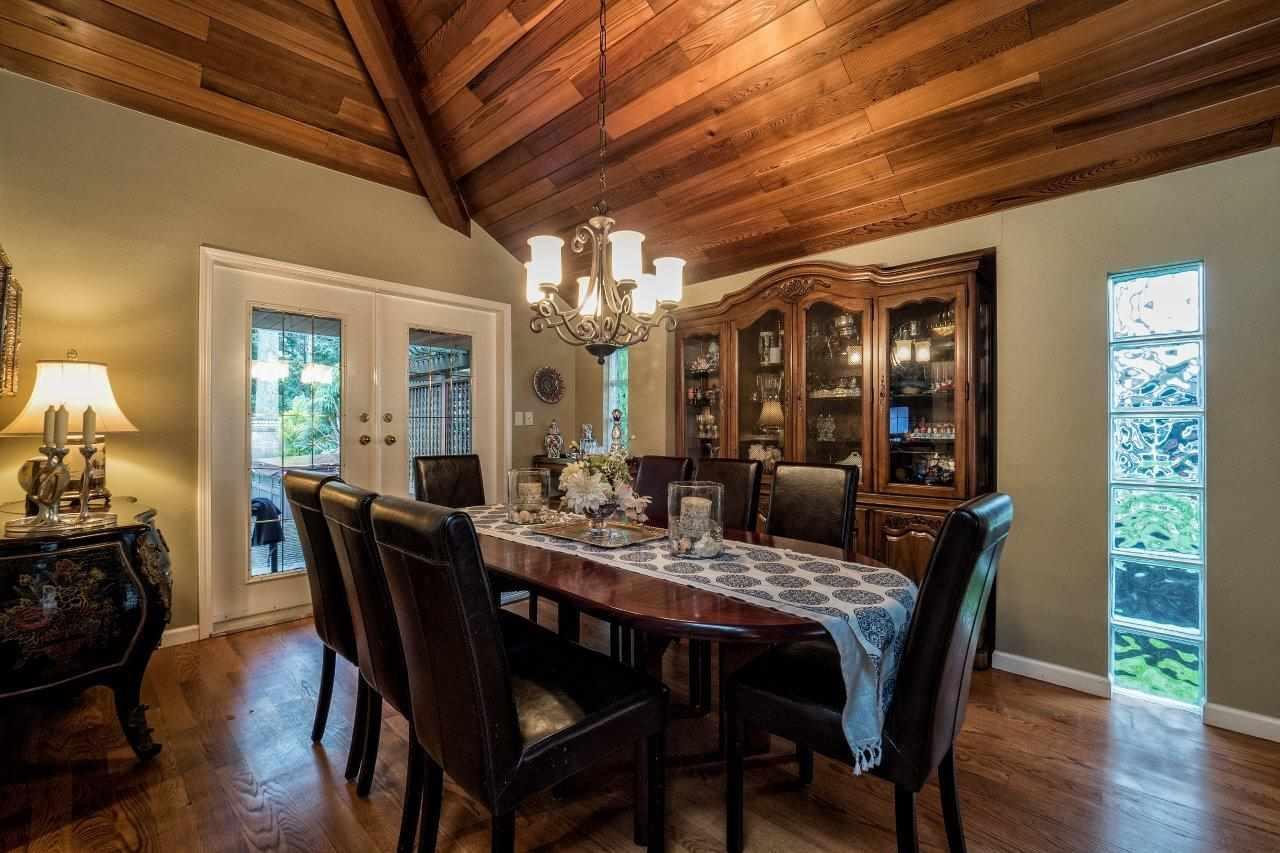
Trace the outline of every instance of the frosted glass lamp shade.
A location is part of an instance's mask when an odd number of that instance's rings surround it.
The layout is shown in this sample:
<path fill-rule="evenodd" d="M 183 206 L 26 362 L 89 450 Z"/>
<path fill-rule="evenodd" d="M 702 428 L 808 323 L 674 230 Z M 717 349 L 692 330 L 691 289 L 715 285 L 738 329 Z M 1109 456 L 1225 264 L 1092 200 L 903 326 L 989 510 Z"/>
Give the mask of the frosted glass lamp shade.
<path fill-rule="evenodd" d="M 546 235 L 529 238 L 528 243 L 531 249 L 531 280 L 538 285 L 548 285 L 558 288 L 562 279 L 562 249 L 564 242 L 562 238 Z"/>
<path fill-rule="evenodd" d="M 533 261 L 523 263 L 526 270 L 526 296 L 527 302 L 531 305 L 535 304 L 541 300 L 544 296 L 533 268 Z"/>
<path fill-rule="evenodd" d="M 578 294 L 579 316 L 600 316 L 599 292 L 590 290 L 590 280 L 588 276 L 581 276 L 576 279 L 578 286 Z"/>
<path fill-rule="evenodd" d="M 670 257 L 661 257 L 654 260 L 657 285 L 657 301 L 663 303 L 678 303 L 682 300 L 683 280 L 683 271 L 686 262 L 682 258 Z"/>
<path fill-rule="evenodd" d="M 643 234 L 637 231 L 622 230 L 612 232 L 609 236 L 611 247 L 612 276 L 616 282 L 630 281 L 639 284 L 642 272 L 642 244 L 645 238 Z"/>
<path fill-rule="evenodd" d="M 931 345 L 928 339 L 916 340 L 914 346 L 914 360 L 919 363 L 928 363 L 931 359 Z"/>
<path fill-rule="evenodd" d="M 656 274 L 642 273 L 636 289 L 632 293 L 632 309 L 635 314 L 642 315 L 652 315 L 657 311 L 659 286 Z"/>
<path fill-rule="evenodd" d="M 894 342 L 893 354 L 895 361 L 900 364 L 904 364 L 912 361 L 913 352 L 912 341 L 908 338 L 900 338 Z"/>
<path fill-rule="evenodd" d="M 107 365 L 101 363 L 64 360 L 38 360 L 33 392 L 26 405 L 16 418 L 0 432 L 4 435 L 42 435 L 44 414 L 48 406 L 67 406 L 69 422 L 74 431 L 79 429 L 86 407 L 92 405 L 97 415 L 97 433 L 136 432 L 137 428 L 122 412 L 114 396 L 108 376 Z"/>

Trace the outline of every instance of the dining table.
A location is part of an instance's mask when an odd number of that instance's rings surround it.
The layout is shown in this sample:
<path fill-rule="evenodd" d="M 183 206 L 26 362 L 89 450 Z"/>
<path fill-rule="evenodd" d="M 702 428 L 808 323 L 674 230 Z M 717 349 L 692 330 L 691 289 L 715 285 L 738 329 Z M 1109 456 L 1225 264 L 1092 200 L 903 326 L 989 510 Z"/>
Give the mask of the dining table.
<path fill-rule="evenodd" d="M 672 643 L 681 640 L 705 640 L 720 643 L 721 676 L 733 672 L 776 643 L 828 637 L 827 629 L 818 621 L 724 595 L 709 589 L 639 573 L 593 559 L 590 554 L 552 550 L 534 542 L 516 541 L 476 529 L 487 569 L 516 586 L 558 603 L 558 630 L 565 639 L 579 640 L 579 615 L 585 613 L 619 627 L 630 641 L 625 658 L 637 668 L 662 681 L 662 657 Z M 882 561 L 832 546 L 744 530 L 725 529 L 724 539 L 752 545 L 783 549 L 820 558 L 849 561 L 876 568 L 887 568 Z M 769 739 L 767 732 L 748 732 L 747 752 L 766 753 Z M 645 797 L 636 795 L 635 843 L 643 845 Z M 635 774 L 636 793 L 645 791 L 645 762 L 637 756 Z"/>

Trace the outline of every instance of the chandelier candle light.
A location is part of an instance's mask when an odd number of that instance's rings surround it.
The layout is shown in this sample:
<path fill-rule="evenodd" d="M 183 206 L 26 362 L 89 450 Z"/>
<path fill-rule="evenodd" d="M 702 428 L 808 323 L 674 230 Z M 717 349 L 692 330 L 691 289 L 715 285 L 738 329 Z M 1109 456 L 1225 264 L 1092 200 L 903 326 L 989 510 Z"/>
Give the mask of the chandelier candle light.
<path fill-rule="evenodd" d="M 651 329 L 661 326 L 673 331 L 677 322 L 670 312 L 682 298 L 684 259 L 664 256 L 654 260 L 654 273 L 644 272 L 642 244 L 646 236 L 635 230 L 614 230 L 615 220 L 608 215 L 606 166 L 608 138 L 606 128 L 606 3 L 601 0 L 599 11 L 599 70 L 597 116 L 599 135 L 599 173 L 600 197 L 594 208 L 596 214 L 577 226 L 571 245 L 575 255 L 591 250 L 590 275 L 578 277 L 577 303 L 572 306 L 561 292 L 563 238 L 545 234 L 530 238 L 531 260 L 526 263 L 526 297 L 535 315 L 529 324 L 534 333 L 550 328 L 567 344 L 584 347 L 601 362 L 615 351 L 648 339 Z"/>

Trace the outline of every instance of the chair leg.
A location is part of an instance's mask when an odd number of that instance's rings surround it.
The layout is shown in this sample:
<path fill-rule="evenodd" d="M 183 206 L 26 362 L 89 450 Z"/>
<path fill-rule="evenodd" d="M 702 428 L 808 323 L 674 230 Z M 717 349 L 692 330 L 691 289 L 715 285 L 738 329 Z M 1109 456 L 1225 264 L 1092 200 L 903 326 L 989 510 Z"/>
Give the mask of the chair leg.
<path fill-rule="evenodd" d="M 610 623 L 610 657 L 615 661 L 621 661 L 622 648 L 621 647 L 621 627 L 615 623 Z"/>
<path fill-rule="evenodd" d="M 538 607 L 539 601 L 537 592 L 530 591 L 528 597 L 528 618 L 533 624 L 538 624 Z"/>
<path fill-rule="evenodd" d="M 357 777 L 360 767 L 360 759 L 364 745 L 368 716 L 368 699 L 369 689 L 362 677 L 358 676 L 358 684 L 351 743 L 349 749 L 349 754 L 344 776 L 350 782 Z"/>
<path fill-rule="evenodd" d="M 312 732 L 312 741 L 318 743 L 323 737 L 326 728 L 328 715 L 331 702 L 336 666 L 336 652 L 331 648 L 324 646 L 323 651 L 321 677 L 317 699 L 317 703 Z"/>
<path fill-rule="evenodd" d="M 425 766 L 425 777 L 419 829 L 419 853 L 435 853 L 442 807 L 443 785 L 443 769 L 423 750 L 423 762 Z"/>
<path fill-rule="evenodd" d="M 665 853 L 666 847 L 665 828 L 666 773 L 665 750 L 665 731 L 649 736 L 647 745 L 648 778 L 647 853 Z"/>
<path fill-rule="evenodd" d="M 370 687 L 368 693 L 368 712 L 364 743 L 357 783 L 356 792 L 359 797 L 367 797 L 371 789 L 374 775 L 382 725 L 382 696 Z"/>
<path fill-rule="evenodd" d="M 916 794 L 908 789 L 897 785 L 895 789 L 895 812 L 898 853 L 919 853 L 917 825 Z"/>
<path fill-rule="evenodd" d="M 418 824 L 420 817 L 423 790 L 424 752 L 417 739 L 413 728 L 410 724 L 409 737 L 409 747 L 401 825 L 397 847 L 397 853 L 412 853 Z"/>
<path fill-rule="evenodd" d="M 688 665 L 689 709 L 691 713 L 698 715 L 706 714 L 710 707 L 710 687 L 709 683 L 704 682 L 703 675 L 704 668 L 703 661 L 704 656 L 709 655 L 709 645 L 706 641 L 693 639 L 689 641 Z"/>
<path fill-rule="evenodd" d="M 500 815 L 494 815 L 492 820 L 491 853 L 514 853 L 515 847 L 515 811 Z"/>
<path fill-rule="evenodd" d="M 950 853 L 966 853 L 966 845 L 960 811 L 960 806 L 956 778 L 954 751 L 954 746 L 943 758 L 938 770 L 938 774 L 944 820 Z"/>
<path fill-rule="evenodd" d="M 727 753 L 726 784 L 726 853 L 741 853 L 744 846 L 744 727 L 735 707 L 729 706 L 723 710 L 723 718 L 726 728 L 724 740 Z"/>
<path fill-rule="evenodd" d="M 814 753 L 812 749 L 801 744 L 797 744 L 796 755 L 799 766 L 799 778 L 802 785 L 811 785 L 814 779 Z"/>

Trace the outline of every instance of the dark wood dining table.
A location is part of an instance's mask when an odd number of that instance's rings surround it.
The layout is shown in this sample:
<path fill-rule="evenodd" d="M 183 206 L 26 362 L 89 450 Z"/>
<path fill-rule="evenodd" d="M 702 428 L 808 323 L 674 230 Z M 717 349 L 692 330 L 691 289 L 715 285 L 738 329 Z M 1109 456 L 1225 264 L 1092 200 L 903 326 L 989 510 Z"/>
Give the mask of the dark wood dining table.
<path fill-rule="evenodd" d="M 825 628 L 816 621 L 736 599 L 709 589 L 692 587 L 675 579 L 669 581 L 598 562 L 583 554 L 554 551 L 532 543 L 513 541 L 477 531 L 488 570 L 557 603 L 560 634 L 575 641 L 579 635 L 579 613 L 586 613 L 634 632 L 633 665 L 661 680 L 663 655 L 672 642 L 680 639 L 717 641 L 720 645 L 721 674 L 734 671 L 774 643 L 828 636 Z M 847 553 L 836 547 L 739 530 L 725 530 L 725 539 L 756 545 L 786 549 L 823 558 L 849 560 L 881 569 L 885 564 L 865 555 Z M 639 754 L 635 763 L 636 804 L 635 843 L 644 844 L 644 817 L 645 763 Z M 748 733 L 748 751 L 760 752 L 769 749 L 767 732 Z"/>

